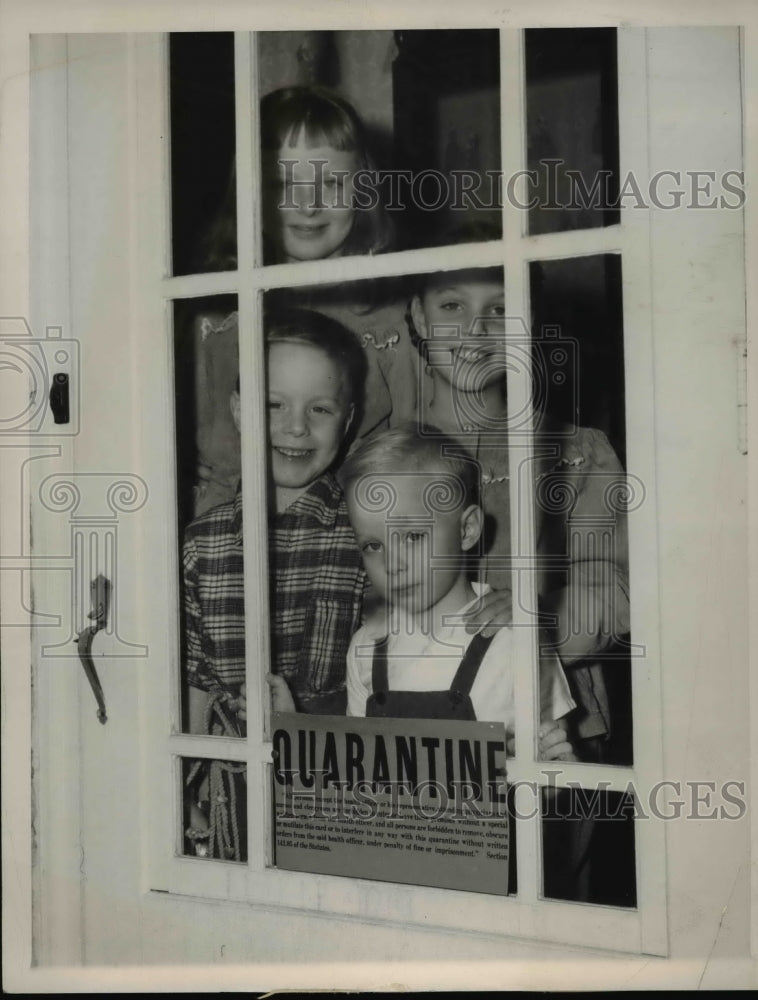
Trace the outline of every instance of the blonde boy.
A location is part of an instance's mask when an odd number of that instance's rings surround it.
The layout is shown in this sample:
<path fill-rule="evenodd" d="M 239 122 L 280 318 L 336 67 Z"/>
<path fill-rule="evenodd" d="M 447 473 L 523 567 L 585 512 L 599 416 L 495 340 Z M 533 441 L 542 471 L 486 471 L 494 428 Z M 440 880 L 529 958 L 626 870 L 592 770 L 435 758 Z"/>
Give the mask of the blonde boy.
<path fill-rule="evenodd" d="M 488 639 L 466 633 L 463 616 L 479 599 L 470 574 L 483 529 L 478 466 L 451 440 L 435 429 L 409 426 L 382 433 L 361 446 L 338 471 L 369 583 L 384 602 L 384 611 L 358 630 L 350 645 L 347 664 L 348 714 L 373 716 L 466 719 L 503 722 L 510 740 L 515 731 L 512 629 L 503 627 Z M 557 656 L 544 657 L 540 663 L 541 756 L 551 759 L 574 759 L 559 720 L 575 707 Z"/>

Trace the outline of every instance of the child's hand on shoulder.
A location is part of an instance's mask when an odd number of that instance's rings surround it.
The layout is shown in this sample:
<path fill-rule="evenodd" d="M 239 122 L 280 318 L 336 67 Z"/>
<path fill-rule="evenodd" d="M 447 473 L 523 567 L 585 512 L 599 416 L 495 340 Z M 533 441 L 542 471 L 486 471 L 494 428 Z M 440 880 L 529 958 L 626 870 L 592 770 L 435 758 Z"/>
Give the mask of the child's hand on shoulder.
<path fill-rule="evenodd" d="M 463 617 L 466 627 L 466 631 L 470 634 L 480 632 L 484 638 L 492 637 L 500 628 L 512 626 L 512 596 L 510 590 L 492 590 L 480 597 L 475 604 Z"/>
<path fill-rule="evenodd" d="M 362 608 L 362 620 L 361 624 L 370 628 L 378 632 L 382 632 L 386 631 L 388 623 L 388 607 L 386 599 L 376 594 L 371 587 L 365 592 Z"/>
<path fill-rule="evenodd" d="M 539 732 L 539 759 L 544 760 L 578 761 L 572 745 L 568 739 L 567 733 L 561 721 L 543 722 Z"/>
<path fill-rule="evenodd" d="M 281 677 L 269 672 L 266 676 L 266 680 L 271 690 L 272 712 L 296 712 L 297 710 L 293 698 L 286 681 Z"/>

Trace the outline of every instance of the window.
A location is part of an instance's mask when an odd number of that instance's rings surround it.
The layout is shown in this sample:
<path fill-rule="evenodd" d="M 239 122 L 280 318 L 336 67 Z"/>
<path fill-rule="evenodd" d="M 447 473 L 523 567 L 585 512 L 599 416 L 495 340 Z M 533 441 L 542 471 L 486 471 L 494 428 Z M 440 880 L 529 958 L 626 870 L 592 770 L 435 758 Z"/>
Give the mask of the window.
<path fill-rule="evenodd" d="M 655 576 L 654 517 L 635 485 L 653 483 L 652 425 L 624 409 L 651 349 L 644 312 L 629 305 L 647 299 L 644 220 L 617 206 L 618 178 L 633 168 L 645 177 L 645 136 L 631 111 L 644 85 L 643 36 L 636 30 L 289 32 L 171 38 L 159 56 L 171 66 L 171 204 L 164 194 L 165 274 L 149 293 L 165 307 L 165 334 L 174 373 L 177 470 L 164 471 L 176 497 L 180 525 L 166 530 L 172 592 L 178 595 L 180 532 L 197 512 L 195 429 L 207 386 L 198 382 L 196 359 L 212 337 L 226 337 L 239 360 L 242 498 L 244 534 L 245 654 L 249 714 L 245 731 L 219 725 L 213 736 L 194 732 L 182 665 L 187 663 L 177 595 L 170 665 L 157 693 L 145 773 L 159 836 L 151 844 L 150 888 L 380 918 L 402 911 L 403 919 L 469 929 L 655 953 L 665 952 L 661 831 L 634 819 L 636 797 L 659 777 L 660 747 L 633 739 L 643 715 L 649 732 L 660 715 L 656 655 L 655 594 L 638 592 L 636 581 Z M 273 857 L 272 738 L 264 664 L 270 663 L 267 466 L 263 316 L 279 300 L 359 317 L 365 343 L 381 374 L 378 354 L 396 347 L 387 324 L 365 320 L 402 301 L 430 275 L 459 269 L 503 269 L 505 314 L 514 347 L 507 380 L 508 460 L 503 468 L 481 462 L 489 487 L 506 495 L 510 554 L 503 568 L 513 599 L 516 744 L 507 768 L 518 815 L 515 882 L 509 898 L 467 892 L 464 906 L 450 905 L 460 890 L 367 882 L 361 879 L 282 870 Z M 632 634 L 608 634 L 607 660 L 592 676 L 609 679 L 607 699 L 617 724 L 604 761 L 547 763 L 536 758 L 538 652 L 536 538 L 546 518 L 560 517 L 560 498 L 547 496 L 552 466 L 563 463 L 581 470 L 587 456 L 544 450 L 537 435 L 543 419 L 565 428 L 595 426 L 628 473 L 613 473 L 622 495 L 609 506 L 608 519 L 629 511 Z M 291 82 L 332 84 L 335 65 L 342 69 L 336 89 L 354 102 L 370 134 L 373 158 L 398 185 L 389 195 L 409 206 L 394 213 L 394 237 L 376 235 L 370 251 L 334 256 L 328 246 L 313 254 L 307 249 L 330 234 L 300 232 L 298 246 L 272 245 L 265 196 L 273 184 L 282 197 L 297 174 L 272 175 L 259 100 Z M 589 798 L 600 788 L 600 806 L 617 817 L 597 839 L 598 884 L 587 887 L 584 906 L 548 861 L 568 849 L 553 814 Z M 197 760 L 213 762 L 215 787 L 245 803 L 243 824 L 212 827 L 227 861 L 198 856 L 186 836 L 185 787 Z M 179 68 L 203 57 L 219 68 L 199 98 Z M 160 71 L 146 73 L 146 96 L 169 114 Z M 475 176 L 493 183 L 468 198 L 459 219 L 451 202 Z M 160 114 L 144 125 L 148 149 L 159 157 Z M 205 490 L 234 488 L 237 469 L 231 464 Z M 211 226 L 226 252 L 213 256 L 198 237 Z M 524 210 L 533 196 L 544 206 L 546 185 L 556 208 Z M 559 578 L 571 562 L 570 547 L 550 568 Z M 579 519 L 567 544 L 588 544 Z M 182 167 L 196 150 L 208 166 Z M 580 114 L 565 115 L 556 93 Z M 608 178 L 595 199 L 593 178 Z M 218 382 L 234 383 L 234 371 L 224 371 Z M 358 85 L 368 66 L 373 86 Z M 645 671 L 635 670 L 635 657 L 644 654 Z M 337 178 L 344 164 L 324 165 Z M 439 88 L 440 67 L 452 67 Z M 567 202 L 585 196 L 577 210 Z"/>

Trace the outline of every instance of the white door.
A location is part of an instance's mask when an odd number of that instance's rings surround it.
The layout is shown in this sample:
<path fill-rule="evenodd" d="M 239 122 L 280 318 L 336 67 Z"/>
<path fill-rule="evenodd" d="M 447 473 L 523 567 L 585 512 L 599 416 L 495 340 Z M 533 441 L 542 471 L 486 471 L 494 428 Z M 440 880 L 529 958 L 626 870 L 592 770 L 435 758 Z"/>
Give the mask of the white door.
<path fill-rule="evenodd" d="M 277 872 L 269 866 L 267 780 L 269 751 L 262 707 L 250 722 L 250 742 L 182 736 L 179 688 L 179 605 L 173 436 L 171 312 L 173 299 L 212 294 L 237 294 L 241 319 L 240 357 L 250 362 L 249 390 L 261 389 L 254 329 L 261 287 L 319 280 L 315 267 L 287 277 L 282 267 L 241 282 L 235 273 L 168 278 L 166 35 L 95 35 L 37 37 L 32 45 L 31 328 L 48 373 L 69 375 L 69 424 L 55 424 L 50 413 L 24 444 L 16 473 L 31 501 L 33 577 L 34 961 L 40 965 L 268 964 L 331 961 L 447 958 L 532 961 L 550 941 L 554 958 L 577 954 L 558 945 L 596 945 L 661 955 L 668 951 L 665 899 L 676 908 L 685 881 L 667 885 L 662 825 L 636 823 L 639 905 L 633 912 L 541 900 L 535 883 L 510 910 L 467 898 L 467 914 L 441 909 L 439 892 Z M 719 458 L 719 480 L 732 485 L 734 502 L 708 503 L 708 530 L 727 537 L 727 552 L 739 560 L 734 515 L 743 487 L 735 380 L 744 332 L 741 203 L 731 212 L 672 214 L 656 208 L 625 217 L 619 233 L 559 234 L 511 239 L 479 256 L 521 270 L 528 260 L 623 252 L 625 329 L 642 331 L 627 352 L 648 369 L 628 369 L 627 384 L 644 394 L 652 381 L 666 430 L 652 423 L 650 398 L 627 400 L 627 422 L 641 467 L 663 485 L 645 533 L 638 527 L 632 566 L 650 567 L 657 558 L 655 524 L 662 533 L 664 597 L 679 587 L 695 556 L 707 556 L 705 545 L 681 565 L 667 541 L 687 479 L 699 482 L 688 455 L 668 479 L 664 472 L 689 423 L 702 421 L 703 400 L 685 386 L 706 385 L 712 437 L 701 444 L 705 460 Z M 741 170 L 739 35 L 736 29 L 699 29 L 699 33 L 627 32 L 620 41 L 621 126 L 634 134 L 620 144 L 646 178 L 655 170 L 687 168 L 692 151 L 681 150 L 672 168 L 667 132 L 685 102 L 675 87 L 700 85 L 704 120 L 719 140 L 718 168 Z M 246 869 L 184 857 L 179 849 L 181 762 L 194 754 L 248 761 L 248 813 L 256 829 Z M 238 168 L 254 173 L 254 41 L 244 34 L 235 40 Z M 100 574 L 111 583 L 108 625 L 92 639 L 93 662 L 105 697 L 104 722 L 77 654 L 76 639 L 94 619 L 90 583 Z M 257 208 L 251 195 L 238 208 L 239 273 L 253 273 Z M 658 668 L 676 641 L 650 633 L 651 657 L 637 691 L 644 706 L 658 696 Z M 636 720 L 640 764 L 650 780 L 661 777 L 660 726 L 647 730 Z M 242 477 L 249 497 L 263 498 L 263 462 L 253 447 Z M 656 616 L 657 573 L 637 589 L 639 614 Z M 265 561 L 246 540 L 246 585 L 266 579 Z M 719 303 L 718 329 L 701 313 L 703 286 L 687 276 L 700 267 L 709 297 Z M 654 711 L 676 725 L 677 692 L 665 687 Z M 262 414 L 252 405 L 244 416 L 251 441 L 263 439 Z M 521 38 L 504 32 L 501 50 L 520 67 Z M 257 663 L 267 651 L 263 628 L 247 674 L 263 689 Z M 372 261 L 355 259 L 344 270 L 345 278 L 370 278 Z M 649 120 L 650 145 L 639 164 L 631 154 Z M 678 67 L 672 85 L 644 68 L 650 65 Z M 502 76 L 519 100 L 518 72 L 506 60 Z M 694 322 L 702 352 L 680 353 Z M 402 273 L 409 264 L 377 257 L 384 274 Z M 576 781 L 592 788 L 597 773 L 578 765 Z M 677 141 L 708 147 L 686 128 Z M 746 731 L 743 719 L 732 738 L 734 756 Z M 739 620 L 740 599 L 731 602 L 726 621 Z M 683 679 L 686 665 L 676 662 L 668 676 Z M 218 982 L 213 968 L 192 984 Z M 684 240 L 691 240 L 686 261 L 676 264 Z M 510 151 L 503 161 L 520 170 L 521 159 Z M 251 498 L 247 523 L 256 528 L 256 508 Z M 619 769 L 616 788 L 626 788 L 627 771 Z M 682 931 L 674 929 L 670 945 L 675 955 Z M 707 52 L 712 64 L 706 81 L 702 60 Z M 724 880 L 734 874 L 723 854 Z M 418 269 L 432 267 L 419 250 Z M 637 100 L 650 104 L 635 119 Z M 518 278 L 513 289 L 528 301 Z"/>

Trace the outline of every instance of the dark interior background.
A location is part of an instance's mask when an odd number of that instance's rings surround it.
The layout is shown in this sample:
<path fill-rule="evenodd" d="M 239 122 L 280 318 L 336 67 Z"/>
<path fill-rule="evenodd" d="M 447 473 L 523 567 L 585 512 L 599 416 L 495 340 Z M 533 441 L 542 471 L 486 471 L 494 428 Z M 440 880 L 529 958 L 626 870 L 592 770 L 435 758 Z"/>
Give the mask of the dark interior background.
<path fill-rule="evenodd" d="M 337 90 L 355 106 L 366 126 L 377 167 L 438 172 L 448 178 L 452 170 L 500 171 L 500 116 L 499 35 L 498 30 L 423 30 L 419 31 L 378 31 L 264 32 L 259 34 L 260 93 L 264 94 L 282 85 L 317 83 Z M 539 198 L 539 205 L 529 211 L 528 231 L 538 233 L 616 224 L 619 210 L 611 206 L 618 191 L 618 109 L 616 71 L 616 30 L 612 28 L 530 29 L 525 32 L 527 164 L 538 180 L 527 192 Z M 208 233 L 224 217 L 227 243 L 234 248 L 234 188 L 230 181 L 235 146 L 233 37 L 231 33 L 175 33 L 170 36 L 171 98 L 171 158 L 174 274 L 223 269 L 229 261 L 208 258 Z M 406 210 L 394 212 L 398 249 L 497 238 L 501 235 L 501 214 L 496 209 L 452 210 L 448 203 L 427 211 L 406 199 Z M 568 171 L 578 171 L 588 191 L 601 170 L 610 175 L 600 204 L 565 206 L 572 200 Z M 428 200 L 436 197 L 433 183 L 423 190 Z"/>
<path fill-rule="evenodd" d="M 526 112 L 527 132 L 527 168 L 536 173 L 538 182 L 528 193 L 537 196 L 539 204 L 529 211 L 529 232 L 535 234 L 605 226 L 619 223 L 618 207 L 612 207 L 619 190 L 617 46 L 616 28 L 548 29 L 526 29 L 525 34 Z M 602 197 L 586 206 L 573 196 L 569 170 L 579 174 L 587 190 L 591 192 L 594 179 L 604 171 L 608 178 L 601 189 Z"/>
<path fill-rule="evenodd" d="M 170 38 L 170 60 L 171 170 L 173 274 L 179 275 L 222 268 L 207 266 L 210 230 L 223 206 L 230 178 L 230 170 L 235 152 L 234 54 L 233 33 L 171 33 Z"/>

